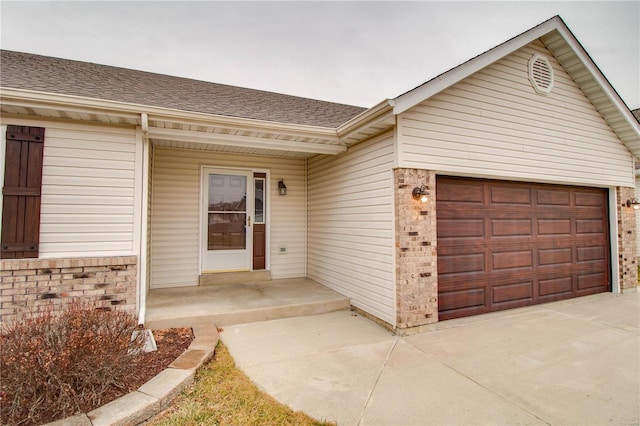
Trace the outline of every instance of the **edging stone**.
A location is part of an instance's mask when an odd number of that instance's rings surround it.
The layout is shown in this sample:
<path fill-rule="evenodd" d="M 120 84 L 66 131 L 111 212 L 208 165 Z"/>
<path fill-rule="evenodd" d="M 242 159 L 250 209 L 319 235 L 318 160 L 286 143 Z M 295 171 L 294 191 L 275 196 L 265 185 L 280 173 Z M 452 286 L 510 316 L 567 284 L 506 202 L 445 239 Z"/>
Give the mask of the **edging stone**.
<path fill-rule="evenodd" d="M 194 382 L 195 370 L 188 370 L 172 368 L 167 368 L 139 388 L 137 391 L 156 398 L 161 402 L 161 409 L 167 408 L 174 397 L 186 387 Z"/>
<path fill-rule="evenodd" d="M 93 426 L 130 425 L 137 425 L 160 411 L 161 404 L 159 399 L 137 391 L 134 391 L 88 413 L 88 416 L 91 421 Z"/>

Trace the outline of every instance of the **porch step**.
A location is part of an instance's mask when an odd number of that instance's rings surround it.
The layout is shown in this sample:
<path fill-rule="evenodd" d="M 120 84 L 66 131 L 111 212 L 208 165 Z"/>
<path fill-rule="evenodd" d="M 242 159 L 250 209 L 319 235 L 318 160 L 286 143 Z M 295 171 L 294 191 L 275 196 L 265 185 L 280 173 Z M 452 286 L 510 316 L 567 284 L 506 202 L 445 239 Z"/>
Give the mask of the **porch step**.
<path fill-rule="evenodd" d="M 295 279 L 274 280 L 253 284 L 235 284 L 163 289 L 151 290 L 148 296 L 145 320 L 145 326 L 154 329 L 160 329 L 178 327 L 189 327 L 204 322 L 213 323 L 220 327 L 245 323 L 317 314 L 350 309 L 350 299 L 309 279 Z"/>
<path fill-rule="evenodd" d="M 261 271 L 252 271 L 232 272 L 212 273 L 199 275 L 199 285 L 202 286 L 218 285 L 241 284 L 255 284 L 257 283 L 271 280 L 270 271 L 265 270 Z"/>

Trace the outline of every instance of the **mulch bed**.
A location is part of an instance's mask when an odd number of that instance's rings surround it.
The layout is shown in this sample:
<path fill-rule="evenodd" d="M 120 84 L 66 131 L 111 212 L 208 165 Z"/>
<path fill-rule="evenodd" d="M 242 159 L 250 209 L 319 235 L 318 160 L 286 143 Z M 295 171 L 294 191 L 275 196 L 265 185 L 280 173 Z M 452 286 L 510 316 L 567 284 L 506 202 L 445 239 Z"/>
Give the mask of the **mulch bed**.
<path fill-rule="evenodd" d="M 194 338 L 194 336 L 191 328 L 170 328 L 172 329 L 153 330 L 153 334 L 157 345 L 157 351 L 149 352 L 141 355 L 145 358 L 139 363 L 142 367 L 141 374 L 136 377 L 132 377 L 124 389 L 112 388 L 109 391 L 104 397 L 101 406 L 137 389 L 165 369 L 188 348 Z M 84 407 L 87 412 L 99 407 Z"/>

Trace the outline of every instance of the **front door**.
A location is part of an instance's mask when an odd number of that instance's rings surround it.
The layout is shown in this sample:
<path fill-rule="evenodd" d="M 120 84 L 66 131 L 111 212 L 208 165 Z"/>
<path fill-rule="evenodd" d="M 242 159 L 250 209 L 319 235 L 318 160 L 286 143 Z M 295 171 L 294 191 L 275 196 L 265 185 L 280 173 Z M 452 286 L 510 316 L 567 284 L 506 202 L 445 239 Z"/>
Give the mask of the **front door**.
<path fill-rule="evenodd" d="M 203 168 L 203 223 L 202 272 L 247 271 L 251 269 L 252 215 L 254 209 L 253 182 L 253 173 L 249 171 Z"/>

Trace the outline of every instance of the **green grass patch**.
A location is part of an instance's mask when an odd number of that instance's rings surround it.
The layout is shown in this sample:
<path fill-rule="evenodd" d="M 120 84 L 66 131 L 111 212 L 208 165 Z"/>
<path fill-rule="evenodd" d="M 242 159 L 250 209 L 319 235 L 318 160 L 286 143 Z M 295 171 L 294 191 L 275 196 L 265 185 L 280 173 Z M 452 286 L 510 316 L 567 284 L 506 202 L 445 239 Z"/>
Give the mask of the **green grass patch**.
<path fill-rule="evenodd" d="M 240 370 L 236 366 L 225 345 L 221 341 L 216 348 L 214 359 L 197 372 L 194 384 L 175 399 L 170 408 L 149 422 L 148 426 L 183 425 L 292 425 L 333 425 L 334 423 L 320 422 L 301 412 L 295 412 L 258 389 L 256 385 Z"/>

